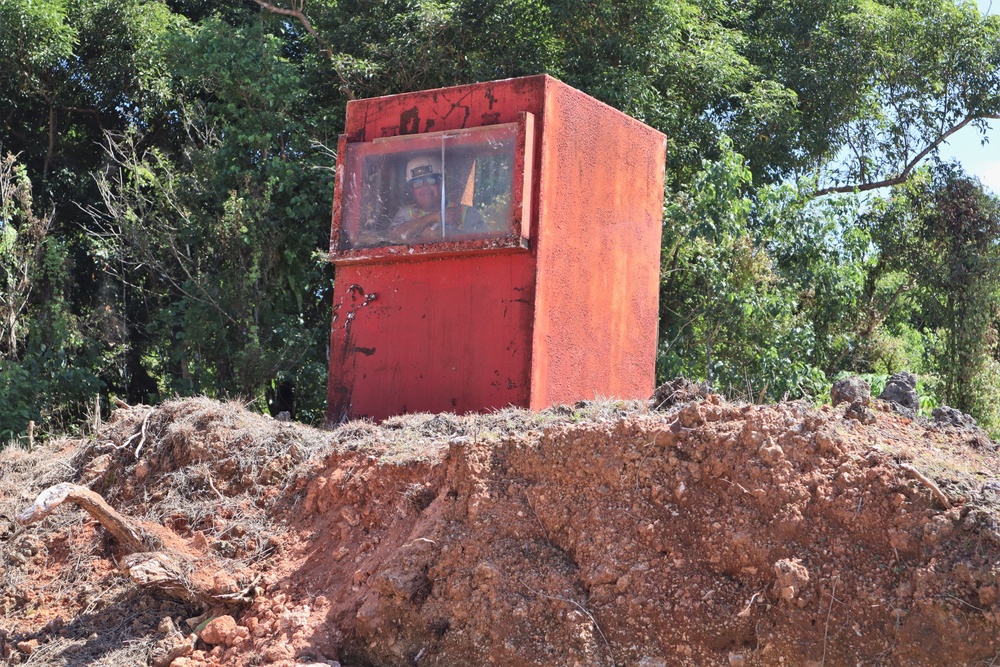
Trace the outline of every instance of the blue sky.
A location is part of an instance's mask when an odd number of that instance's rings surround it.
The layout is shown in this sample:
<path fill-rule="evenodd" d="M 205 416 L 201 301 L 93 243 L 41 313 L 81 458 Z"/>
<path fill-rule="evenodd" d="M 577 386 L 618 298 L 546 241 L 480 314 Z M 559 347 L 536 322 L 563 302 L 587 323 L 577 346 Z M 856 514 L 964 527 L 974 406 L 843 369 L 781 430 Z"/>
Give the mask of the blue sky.
<path fill-rule="evenodd" d="M 987 134 L 990 143 L 981 146 L 982 136 L 976 128 L 968 127 L 952 136 L 948 144 L 942 146 L 940 154 L 943 160 L 958 160 L 970 174 L 977 176 L 982 182 L 996 194 L 1000 194 L 1000 121 L 992 121 L 990 130 Z M 981 11 L 996 14 L 1000 13 L 1000 0 L 978 0 Z"/>

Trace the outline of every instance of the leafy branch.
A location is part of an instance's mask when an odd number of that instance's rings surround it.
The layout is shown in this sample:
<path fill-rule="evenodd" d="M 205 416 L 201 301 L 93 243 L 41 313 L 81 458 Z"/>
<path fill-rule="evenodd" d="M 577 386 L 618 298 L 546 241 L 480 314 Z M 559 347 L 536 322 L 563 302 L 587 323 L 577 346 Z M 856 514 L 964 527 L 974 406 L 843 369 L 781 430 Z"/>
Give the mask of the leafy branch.
<path fill-rule="evenodd" d="M 299 22 L 309 35 L 315 39 L 319 47 L 319 51 L 332 63 L 336 60 L 332 49 L 320 35 L 306 14 L 305 9 L 306 0 L 291 0 L 291 8 L 281 7 L 265 0 L 254 0 L 255 3 L 263 9 L 274 14 L 293 18 Z M 340 70 L 335 67 L 336 72 L 341 84 L 341 89 L 349 99 L 356 99 L 348 80 Z"/>
<path fill-rule="evenodd" d="M 915 156 L 894 176 L 877 180 L 839 186 L 833 186 L 820 189 L 813 193 L 813 197 L 820 197 L 832 194 L 859 193 L 892 186 L 901 185 L 909 179 L 914 169 L 934 150 L 954 134 L 973 122 L 980 120 L 1000 119 L 1000 114 L 985 114 L 981 115 L 969 115 L 942 133 Z"/>
<path fill-rule="evenodd" d="M 264 0 L 254 0 L 255 3 L 267 11 L 272 13 L 293 18 L 297 20 L 307 32 L 317 41 L 321 52 L 325 54 L 328 58 L 333 59 L 333 54 L 332 49 L 328 46 L 313 26 L 311 22 L 305 13 L 305 0 L 291 0 L 292 8 L 287 8 L 281 7 Z"/>

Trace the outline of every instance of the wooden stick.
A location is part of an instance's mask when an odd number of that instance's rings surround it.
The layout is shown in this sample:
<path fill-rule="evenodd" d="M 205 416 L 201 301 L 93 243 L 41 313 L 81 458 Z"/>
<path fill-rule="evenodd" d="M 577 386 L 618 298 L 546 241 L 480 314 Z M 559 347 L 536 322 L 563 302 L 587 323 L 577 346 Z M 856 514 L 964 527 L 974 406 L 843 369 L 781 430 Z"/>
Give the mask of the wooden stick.
<path fill-rule="evenodd" d="M 135 457 L 138 461 L 141 450 L 146 440 L 146 431 L 149 418 L 154 411 L 153 408 L 149 409 L 144 417 L 141 427 L 141 439 L 135 451 Z"/>
<path fill-rule="evenodd" d="M 113 534 L 128 552 L 151 551 L 154 545 L 150 544 L 150 539 L 142 530 L 135 526 L 116 511 L 98 494 L 85 487 L 70 483 L 61 483 L 48 488 L 39 494 L 32 506 L 17 516 L 16 521 L 23 526 L 38 522 L 50 514 L 58 507 L 67 502 L 76 504 L 86 511 L 106 529 Z"/>
<path fill-rule="evenodd" d="M 941 490 L 934 481 L 924 475 L 911 465 L 906 463 L 901 463 L 900 468 L 904 470 L 908 475 L 925 485 L 940 502 L 944 505 L 946 509 L 951 509 L 952 506 L 947 496 Z"/>
<path fill-rule="evenodd" d="M 141 587 L 152 587 L 175 599 L 210 606 L 244 604 L 254 597 L 256 580 L 236 593 L 218 590 L 214 584 L 214 574 L 227 569 L 224 562 L 213 556 L 193 558 L 181 552 L 163 546 L 158 537 L 146 531 L 114 510 L 100 495 L 84 487 L 70 483 L 62 483 L 48 488 L 39 495 L 33 505 L 17 516 L 17 522 L 24 526 L 40 521 L 64 503 L 72 503 L 81 507 L 117 538 L 126 553 L 121 565 L 134 583 Z"/>

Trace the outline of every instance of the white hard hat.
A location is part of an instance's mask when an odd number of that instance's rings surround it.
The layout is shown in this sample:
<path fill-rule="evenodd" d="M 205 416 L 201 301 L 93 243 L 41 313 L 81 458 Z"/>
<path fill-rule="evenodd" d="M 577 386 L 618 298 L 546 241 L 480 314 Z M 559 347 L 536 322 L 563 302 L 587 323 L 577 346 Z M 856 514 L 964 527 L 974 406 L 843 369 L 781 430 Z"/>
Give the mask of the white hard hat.
<path fill-rule="evenodd" d="M 441 159 L 432 155 L 411 158 L 407 163 L 406 168 L 406 181 L 408 182 L 420 177 L 432 175 L 441 175 Z"/>

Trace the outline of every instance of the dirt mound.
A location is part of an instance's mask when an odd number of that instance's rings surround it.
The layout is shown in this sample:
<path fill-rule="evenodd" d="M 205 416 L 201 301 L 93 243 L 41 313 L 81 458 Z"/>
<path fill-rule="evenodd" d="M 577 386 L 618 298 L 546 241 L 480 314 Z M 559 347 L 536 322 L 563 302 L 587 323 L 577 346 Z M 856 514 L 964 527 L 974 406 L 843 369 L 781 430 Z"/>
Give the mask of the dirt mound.
<path fill-rule="evenodd" d="M 6 664 L 192 665 L 327 664 L 392 666 L 547 665 L 989 665 L 1000 653 L 1000 527 L 1000 468 L 993 445 L 980 436 L 876 410 L 872 424 L 844 417 L 844 407 L 817 410 L 799 403 L 764 406 L 732 404 L 696 391 L 699 400 L 656 411 L 647 403 L 593 403 L 532 413 L 511 410 L 482 416 L 419 415 L 391 419 L 379 425 L 357 421 L 327 433 L 254 415 L 236 406 L 201 399 L 119 410 L 95 439 L 56 442 L 30 454 L 13 448 L 0 453 L 0 549 L 3 603 L 0 635 Z M 59 481 L 87 484 L 126 516 L 171 530 L 181 548 L 217 569 L 209 573 L 226 590 L 249 591 L 253 600 L 208 608 L 138 588 L 118 571 L 122 548 L 83 512 L 64 508 L 33 527 L 18 527 L 11 519 L 44 488 Z"/>

